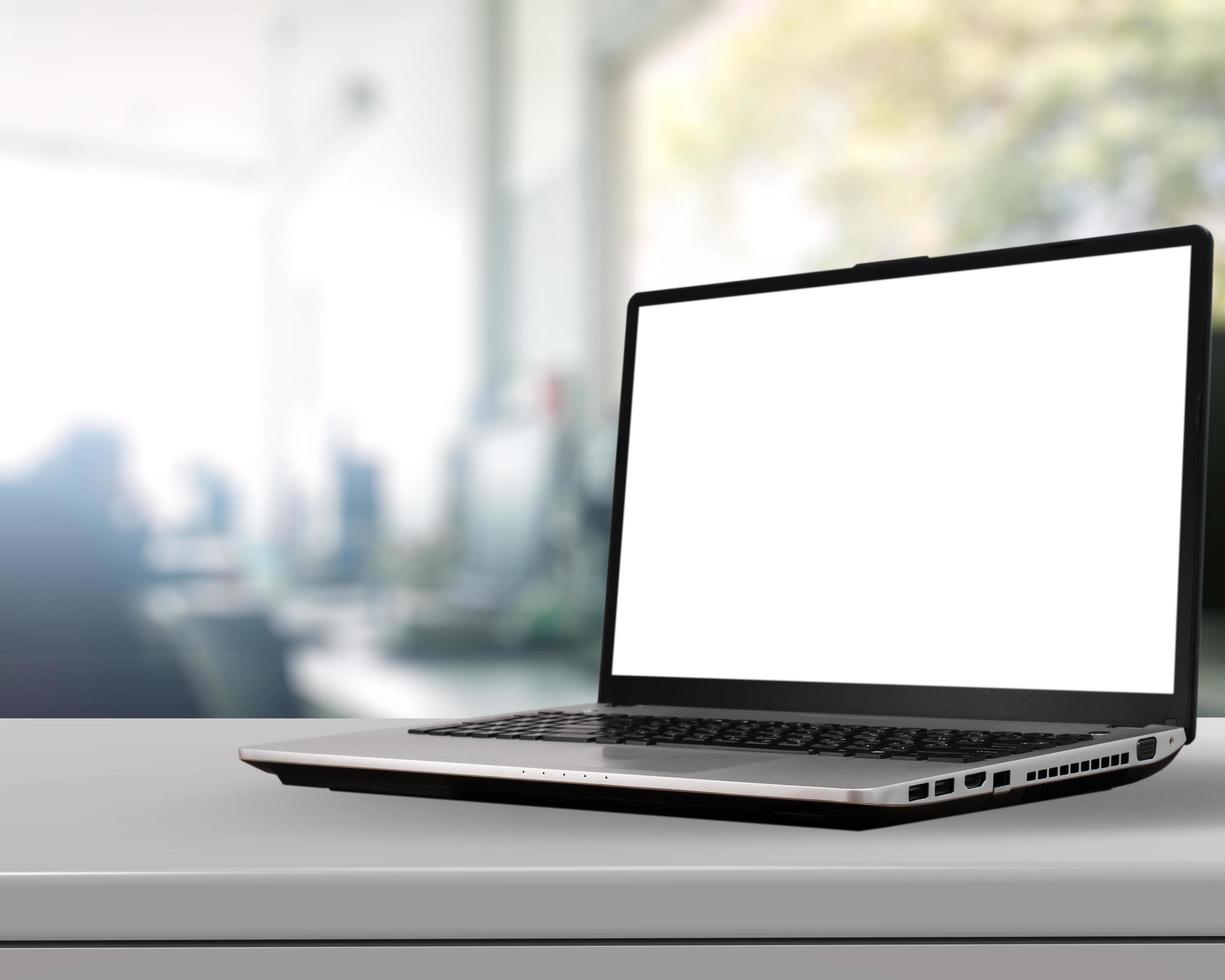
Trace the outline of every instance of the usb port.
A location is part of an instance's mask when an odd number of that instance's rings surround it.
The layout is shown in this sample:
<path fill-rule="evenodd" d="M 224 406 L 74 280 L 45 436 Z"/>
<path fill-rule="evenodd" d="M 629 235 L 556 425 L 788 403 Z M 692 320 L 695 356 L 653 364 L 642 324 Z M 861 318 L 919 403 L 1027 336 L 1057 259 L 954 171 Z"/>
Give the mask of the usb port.
<path fill-rule="evenodd" d="M 939 796 L 946 795 L 953 792 L 954 786 L 954 778 L 946 778 L 935 781 L 934 786 L 934 795 Z"/>
<path fill-rule="evenodd" d="M 909 787 L 909 801 L 915 801 L 927 798 L 929 794 L 929 786 L 926 782 L 921 784 L 914 784 Z"/>
<path fill-rule="evenodd" d="M 985 771 L 966 775 L 964 781 L 967 788 L 978 788 L 985 782 L 986 776 Z"/>

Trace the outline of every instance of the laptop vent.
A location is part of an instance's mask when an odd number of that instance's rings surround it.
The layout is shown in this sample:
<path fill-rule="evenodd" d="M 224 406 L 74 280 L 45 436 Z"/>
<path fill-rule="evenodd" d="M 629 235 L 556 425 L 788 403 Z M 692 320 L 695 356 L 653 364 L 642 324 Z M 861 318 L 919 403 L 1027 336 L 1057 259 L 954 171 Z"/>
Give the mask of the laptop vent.
<path fill-rule="evenodd" d="M 1130 764 L 1130 753 L 1124 753 L 1105 755 L 1094 758 L 1026 772 L 1026 782 L 1032 782 L 1070 775 L 1078 775 Z M 1136 758 L 1143 759 L 1142 750 L 1138 745 Z M 1155 753 L 1155 740 L 1153 750 Z"/>

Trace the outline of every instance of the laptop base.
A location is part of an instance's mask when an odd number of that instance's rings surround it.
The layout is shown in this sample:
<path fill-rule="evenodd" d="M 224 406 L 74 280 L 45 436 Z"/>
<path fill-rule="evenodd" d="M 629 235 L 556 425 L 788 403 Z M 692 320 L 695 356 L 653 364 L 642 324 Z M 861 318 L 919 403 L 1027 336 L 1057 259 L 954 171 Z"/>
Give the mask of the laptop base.
<path fill-rule="evenodd" d="M 342 791 L 509 804 L 529 805 L 808 826 L 848 830 L 866 830 L 959 814 L 1106 790 L 1142 779 L 1163 769 L 1174 757 L 1175 753 L 1158 762 L 1046 784 L 1016 787 L 1007 792 L 911 806 L 888 807 L 778 800 L 717 794 L 611 788 L 592 788 L 570 784 L 341 767 L 261 762 L 248 763 L 277 776 L 283 784 Z"/>

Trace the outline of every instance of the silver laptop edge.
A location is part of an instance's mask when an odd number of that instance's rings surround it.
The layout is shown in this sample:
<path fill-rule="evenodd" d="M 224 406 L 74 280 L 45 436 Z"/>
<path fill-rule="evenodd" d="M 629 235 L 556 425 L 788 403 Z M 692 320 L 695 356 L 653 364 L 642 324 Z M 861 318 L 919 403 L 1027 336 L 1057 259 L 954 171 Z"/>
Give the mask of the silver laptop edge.
<path fill-rule="evenodd" d="M 1183 728 L 1155 726 L 1141 729 L 1104 729 L 1092 742 L 972 765 L 950 762 L 832 758 L 756 750 L 671 746 L 640 747 L 509 741 L 471 741 L 408 734 L 403 727 L 245 747 L 239 755 L 247 763 L 363 769 L 403 773 L 450 775 L 543 784 L 558 782 L 608 788 L 636 789 L 891 807 L 914 807 L 1003 793 L 1125 769 L 1141 770 L 1164 764 L 1184 746 L 1186 738 Z M 1020 731 L 1096 730 L 1094 725 L 1037 725 L 959 720 L 978 728 Z M 1141 760 L 1140 740 L 1153 738 L 1152 756 Z M 581 711 L 601 706 L 581 705 L 563 709 Z M 637 767 L 625 764 L 631 755 Z M 676 715 L 683 709 L 666 709 Z"/>

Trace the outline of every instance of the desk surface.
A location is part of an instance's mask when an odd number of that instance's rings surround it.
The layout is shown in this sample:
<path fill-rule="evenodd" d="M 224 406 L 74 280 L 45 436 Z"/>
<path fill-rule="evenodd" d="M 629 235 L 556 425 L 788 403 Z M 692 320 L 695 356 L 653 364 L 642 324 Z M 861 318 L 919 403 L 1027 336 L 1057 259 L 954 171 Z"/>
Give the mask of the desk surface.
<path fill-rule="evenodd" d="M 1225 719 L 1202 720 L 1200 736 L 1167 770 L 1145 781 L 1109 792 L 863 832 L 347 794 L 284 786 L 236 758 L 241 744 L 393 724 L 385 721 L 285 720 L 9 720 L 0 720 L 0 940 L 317 940 L 831 938 L 1225 936 Z"/>

